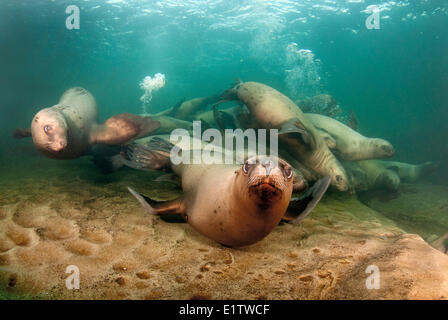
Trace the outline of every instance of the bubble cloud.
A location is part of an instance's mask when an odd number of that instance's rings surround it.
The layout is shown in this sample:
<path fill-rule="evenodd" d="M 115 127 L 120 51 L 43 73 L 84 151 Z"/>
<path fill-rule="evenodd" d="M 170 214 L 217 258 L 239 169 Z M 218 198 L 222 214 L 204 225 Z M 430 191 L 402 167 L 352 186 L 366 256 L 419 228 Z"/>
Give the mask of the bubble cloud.
<path fill-rule="evenodd" d="M 166 82 L 165 79 L 165 75 L 160 73 L 157 73 L 153 76 L 155 77 L 147 76 L 139 83 L 141 89 L 144 90 L 144 93 L 140 99 L 143 103 L 143 113 L 147 113 L 146 108 L 146 107 L 152 99 L 152 92 L 160 89 L 165 86 Z"/>

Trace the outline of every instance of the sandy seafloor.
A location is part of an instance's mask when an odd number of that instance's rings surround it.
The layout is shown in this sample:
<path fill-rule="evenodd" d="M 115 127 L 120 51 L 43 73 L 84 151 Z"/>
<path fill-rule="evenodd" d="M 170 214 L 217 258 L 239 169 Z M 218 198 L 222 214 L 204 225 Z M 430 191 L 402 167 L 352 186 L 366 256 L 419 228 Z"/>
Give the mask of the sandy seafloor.
<path fill-rule="evenodd" d="M 167 223 L 159 218 L 147 215 L 125 188 L 129 185 L 153 197 L 168 199 L 176 197 L 181 192 L 169 183 L 152 181 L 161 173 L 125 169 L 106 176 L 95 170 L 88 157 L 73 161 L 57 161 L 44 158 L 33 149 L 30 141 L 20 141 L 0 157 L 0 299 L 280 299 L 448 299 L 448 256 L 435 248 L 442 249 L 444 236 L 448 229 L 448 188 L 425 183 L 401 185 L 399 194 L 379 192 L 359 196 L 371 209 L 349 194 L 328 193 L 308 219 L 299 225 L 282 224 L 261 242 L 247 247 L 235 249 L 224 247 L 202 236 L 185 223 Z M 80 290 L 68 290 L 65 285 L 68 265 L 76 265 L 80 271 Z M 366 289 L 366 267 L 376 265 L 380 271 L 380 289 Z"/>

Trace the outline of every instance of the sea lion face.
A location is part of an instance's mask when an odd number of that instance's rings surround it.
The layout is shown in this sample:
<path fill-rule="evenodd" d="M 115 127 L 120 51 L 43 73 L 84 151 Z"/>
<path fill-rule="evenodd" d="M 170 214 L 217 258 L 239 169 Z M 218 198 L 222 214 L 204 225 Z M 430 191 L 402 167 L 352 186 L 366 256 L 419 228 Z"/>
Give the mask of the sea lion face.
<path fill-rule="evenodd" d="M 372 143 L 375 150 L 377 150 L 377 157 L 386 158 L 392 157 L 394 155 L 395 151 L 393 147 L 388 141 L 381 139 L 372 139 L 371 142 Z"/>
<path fill-rule="evenodd" d="M 292 194 L 293 174 L 293 168 L 285 161 L 275 157 L 252 157 L 245 162 L 239 172 L 242 179 L 246 179 L 246 184 L 249 196 L 259 207 L 268 207 L 281 200 L 286 199 L 285 194 Z"/>
<path fill-rule="evenodd" d="M 335 187 L 340 191 L 345 192 L 343 191 L 348 191 L 350 187 L 350 183 L 349 181 L 346 173 L 342 166 L 338 165 L 334 165 L 331 169 L 332 174 L 331 175 L 331 184 Z"/>
<path fill-rule="evenodd" d="M 58 112 L 50 108 L 46 108 L 36 114 L 32 121 L 31 128 L 33 141 L 37 149 L 47 155 L 57 155 L 63 152 L 66 148 L 68 144 L 67 129 L 67 124 L 63 116 Z"/>

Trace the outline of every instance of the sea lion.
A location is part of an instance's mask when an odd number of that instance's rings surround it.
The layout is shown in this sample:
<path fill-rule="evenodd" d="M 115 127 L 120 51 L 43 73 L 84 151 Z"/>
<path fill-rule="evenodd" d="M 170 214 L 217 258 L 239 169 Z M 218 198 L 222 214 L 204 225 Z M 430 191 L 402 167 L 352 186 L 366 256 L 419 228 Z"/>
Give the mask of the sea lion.
<path fill-rule="evenodd" d="M 214 103 L 221 97 L 217 94 L 206 97 L 201 97 L 188 100 L 183 99 L 179 101 L 172 107 L 168 109 L 152 115 L 150 116 L 168 116 L 176 118 L 187 121 L 191 121 L 195 119 L 197 114 L 204 110 L 207 106 Z"/>
<path fill-rule="evenodd" d="M 312 122 L 314 126 L 320 130 L 329 134 L 333 138 L 336 143 L 336 147 L 332 148 L 334 153 L 336 153 L 338 157 L 344 160 L 358 160 L 379 159 L 392 157 L 395 152 L 393 146 L 386 140 L 374 138 L 368 138 L 362 135 L 340 122 L 332 118 L 320 114 L 306 113 L 306 117 Z"/>
<path fill-rule="evenodd" d="M 158 115 L 159 116 L 151 115 L 141 115 L 144 116 L 149 116 L 155 121 L 159 122 L 160 124 L 159 128 L 152 132 L 151 135 L 170 134 L 173 130 L 178 129 L 184 129 L 188 131 L 192 131 L 193 129 L 193 123 L 188 121 L 181 120 L 170 116 L 166 116 Z"/>
<path fill-rule="evenodd" d="M 85 89 L 77 87 L 66 90 L 57 104 L 51 107 L 40 110 L 33 118 L 30 131 L 35 146 L 41 153 L 50 158 L 57 159 L 73 159 L 87 154 L 95 144 L 119 145 L 144 136 L 157 129 L 160 124 L 149 117 L 142 117 L 126 113 L 120 114 L 110 118 L 103 124 L 98 124 L 98 111 L 94 97 Z"/>
<path fill-rule="evenodd" d="M 395 171 L 385 168 L 379 161 L 375 160 L 365 160 L 357 162 L 360 167 L 367 175 L 367 179 L 368 189 L 384 188 L 395 191 L 398 189 L 400 182 L 400 177 Z"/>
<path fill-rule="evenodd" d="M 378 164 L 385 168 L 389 170 L 395 171 L 403 182 L 415 182 L 423 177 L 427 176 L 434 171 L 438 167 L 432 162 L 426 162 L 418 165 L 414 165 L 406 163 L 394 161 L 378 161 Z"/>
<path fill-rule="evenodd" d="M 231 164 L 171 164 L 172 170 L 181 177 L 182 182 L 183 196 L 175 200 L 163 202 L 157 202 L 138 193 L 128 186 L 128 189 L 148 213 L 160 215 L 174 214 L 179 215 L 200 233 L 226 246 L 235 247 L 250 245 L 266 237 L 278 224 L 282 219 L 294 223 L 298 223 L 309 214 L 321 198 L 328 187 L 330 181 L 329 177 L 320 180 L 300 198 L 291 198 L 293 186 L 293 168 L 285 161 L 276 157 L 260 156 L 255 156 L 245 161 L 243 165 Z M 147 155 L 140 148 L 139 155 L 133 157 L 139 161 L 139 165 L 146 163 L 146 167 L 152 167 L 154 155 L 154 149 Z M 213 197 L 208 196 L 212 190 Z"/>
<path fill-rule="evenodd" d="M 298 106 L 293 103 L 290 99 L 275 89 L 263 84 L 255 82 L 240 82 L 233 88 L 226 91 L 222 96 L 222 100 L 233 100 L 238 99 L 244 103 L 258 123 L 259 127 L 267 129 L 279 129 L 279 143 L 296 159 L 317 173 L 321 176 L 330 176 L 332 181 L 332 185 L 341 191 L 347 191 L 349 187 L 348 179 L 345 171 L 343 167 L 329 149 L 326 143 L 311 122 L 304 114 Z"/>

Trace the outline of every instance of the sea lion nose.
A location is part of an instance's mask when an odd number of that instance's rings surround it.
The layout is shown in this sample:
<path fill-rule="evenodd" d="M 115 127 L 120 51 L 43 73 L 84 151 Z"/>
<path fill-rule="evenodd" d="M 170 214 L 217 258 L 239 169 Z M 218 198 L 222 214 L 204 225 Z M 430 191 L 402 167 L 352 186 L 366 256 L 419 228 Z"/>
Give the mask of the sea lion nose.
<path fill-rule="evenodd" d="M 270 173 L 274 167 L 274 165 L 272 161 L 267 161 L 263 163 L 262 162 L 262 166 L 265 168 L 266 172 L 266 176 L 269 177 Z"/>

